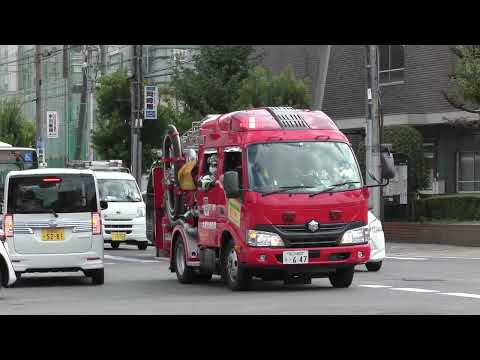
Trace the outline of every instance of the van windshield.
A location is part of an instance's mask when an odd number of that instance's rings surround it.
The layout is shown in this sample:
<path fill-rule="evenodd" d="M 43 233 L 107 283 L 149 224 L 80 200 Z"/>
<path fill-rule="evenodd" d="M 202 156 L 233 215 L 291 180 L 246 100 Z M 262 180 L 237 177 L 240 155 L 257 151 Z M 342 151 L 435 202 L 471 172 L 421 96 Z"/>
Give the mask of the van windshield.
<path fill-rule="evenodd" d="M 331 141 L 306 141 L 303 142 L 261 143 L 248 146 L 247 154 L 248 158 L 248 170 L 249 188 L 254 191 L 265 193 L 279 190 L 314 193 L 327 190 L 336 191 L 344 191 L 362 188 L 362 178 L 351 147 L 347 143 Z"/>
<path fill-rule="evenodd" d="M 141 202 L 142 200 L 137 184 L 135 180 L 121 179 L 98 179 L 100 199 L 109 202 Z"/>
<path fill-rule="evenodd" d="M 24 214 L 35 213 L 65 213 L 94 212 L 98 211 L 94 179 L 92 175 L 45 175 L 41 176 L 19 177 L 10 177 L 8 188 L 7 212 Z"/>

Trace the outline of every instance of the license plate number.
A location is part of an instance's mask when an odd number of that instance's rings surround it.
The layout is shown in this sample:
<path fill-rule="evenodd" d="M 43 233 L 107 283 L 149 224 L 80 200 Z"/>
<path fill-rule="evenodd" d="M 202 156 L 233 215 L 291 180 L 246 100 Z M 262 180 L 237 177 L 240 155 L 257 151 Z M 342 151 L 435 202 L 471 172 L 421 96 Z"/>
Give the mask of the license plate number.
<path fill-rule="evenodd" d="M 309 262 L 309 260 L 308 251 L 284 251 L 283 254 L 283 264 L 305 264 Z"/>
<path fill-rule="evenodd" d="M 41 232 L 41 237 L 42 241 L 61 241 L 65 240 L 65 236 L 63 227 L 58 229 L 42 229 Z"/>
<path fill-rule="evenodd" d="M 126 236 L 125 233 L 119 232 L 112 232 L 112 241 L 124 241 Z"/>

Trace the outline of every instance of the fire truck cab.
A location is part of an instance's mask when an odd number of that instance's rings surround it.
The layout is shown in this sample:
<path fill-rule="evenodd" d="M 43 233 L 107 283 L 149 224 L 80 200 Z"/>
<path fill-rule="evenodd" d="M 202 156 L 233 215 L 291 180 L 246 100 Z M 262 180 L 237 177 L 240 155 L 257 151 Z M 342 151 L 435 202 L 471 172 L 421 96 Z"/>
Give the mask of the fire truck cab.
<path fill-rule="evenodd" d="M 170 126 L 164 142 L 163 157 L 152 167 L 150 180 L 153 199 L 147 211 L 152 219 L 152 236 L 161 256 L 170 257 L 170 269 L 181 283 L 209 281 L 214 273 L 220 275 L 232 290 L 248 289 L 253 277 L 269 280 L 282 280 L 286 283 L 310 284 L 312 278 L 328 277 L 333 287 L 349 287 L 353 279 L 355 265 L 368 262 L 370 254 L 368 218 L 368 190 L 363 181 L 360 168 L 347 138 L 327 115 L 320 111 L 299 110 L 283 107 L 273 107 L 248 110 L 221 115 L 209 116 L 180 138 L 175 126 Z"/>

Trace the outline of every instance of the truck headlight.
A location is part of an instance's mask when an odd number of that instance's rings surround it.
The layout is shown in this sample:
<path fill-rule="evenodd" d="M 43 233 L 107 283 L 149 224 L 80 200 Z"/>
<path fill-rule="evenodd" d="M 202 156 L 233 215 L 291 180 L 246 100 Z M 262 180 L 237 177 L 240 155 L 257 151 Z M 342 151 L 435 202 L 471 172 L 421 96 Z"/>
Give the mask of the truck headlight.
<path fill-rule="evenodd" d="M 278 234 L 268 232 L 252 230 L 248 230 L 247 235 L 247 242 L 249 246 L 256 247 L 281 247 L 285 246 L 283 241 Z"/>
<path fill-rule="evenodd" d="M 349 230 L 345 232 L 342 238 L 341 243 L 342 244 L 352 244 L 365 243 L 369 241 L 369 228 L 368 226 L 364 226 L 359 228 Z"/>
<path fill-rule="evenodd" d="M 141 207 L 137 208 L 137 217 L 145 217 L 145 208 Z"/>

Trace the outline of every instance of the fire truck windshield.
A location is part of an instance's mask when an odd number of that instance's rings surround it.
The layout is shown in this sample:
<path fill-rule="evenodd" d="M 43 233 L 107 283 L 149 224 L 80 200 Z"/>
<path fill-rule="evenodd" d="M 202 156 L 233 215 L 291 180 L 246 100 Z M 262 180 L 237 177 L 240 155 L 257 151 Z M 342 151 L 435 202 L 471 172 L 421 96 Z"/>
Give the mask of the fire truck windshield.
<path fill-rule="evenodd" d="M 330 141 L 307 141 L 303 142 L 260 143 L 249 145 L 247 153 L 249 190 L 265 193 L 291 192 L 312 193 L 327 190 L 333 192 L 362 188 L 362 178 L 351 147 L 346 143 Z"/>

